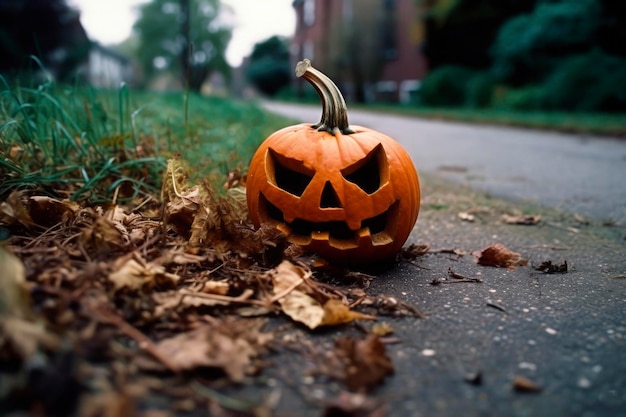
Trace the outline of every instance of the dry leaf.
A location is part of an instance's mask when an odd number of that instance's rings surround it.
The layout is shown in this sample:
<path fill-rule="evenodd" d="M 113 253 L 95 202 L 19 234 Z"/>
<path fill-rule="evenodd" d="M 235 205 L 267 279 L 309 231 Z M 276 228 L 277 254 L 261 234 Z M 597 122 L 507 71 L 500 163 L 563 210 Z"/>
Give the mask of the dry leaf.
<path fill-rule="evenodd" d="M 226 281 L 205 281 L 201 287 L 200 292 L 212 294 L 226 295 L 230 288 L 230 284 Z"/>
<path fill-rule="evenodd" d="M 180 334 L 162 341 L 156 344 L 157 349 L 181 370 L 186 371 L 202 368 L 216 368 L 222 370 L 233 382 L 241 382 L 248 373 L 254 370 L 252 360 L 264 352 L 264 348 L 272 338 L 271 334 L 259 332 L 264 322 L 247 320 L 231 320 L 218 326 L 219 325 L 206 325 L 189 332 Z"/>
<path fill-rule="evenodd" d="M 34 222 L 41 225 L 52 226 L 61 222 L 67 216 L 73 216 L 80 210 L 80 206 L 76 202 L 68 200 L 59 200 L 45 196 L 32 196 L 29 200 L 29 213 Z"/>
<path fill-rule="evenodd" d="M 514 377 L 513 384 L 513 389 L 518 392 L 533 393 L 537 393 L 542 391 L 542 387 L 541 387 L 531 380 L 523 376 L 518 376 Z"/>
<path fill-rule="evenodd" d="M 388 407 L 383 403 L 376 399 L 361 393 L 357 393 L 341 392 L 338 397 L 330 402 L 325 408 L 322 417 L 385 417 L 388 412 Z"/>
<path fill-rule="evenodd" d="M 268 272 L 272 278 L 274 294 L 277 296 L 286 293 L 299 287 L 304 281 L 312 276 L 312 272 L 308 269 L 301 266 L 296 265 L 289 261 L 285 260 L 275 268 Z M 299 288 L 303 289 L 304 287 Z"/>
<path fill-rule="evenodd" d="M 83 246 L 89 248 L 93 251 L 98 252 L 107 252 L 118 249 L 124 248 L 126 246 L 126 241 L 123 234 L 109 218 L 105 217 L 98 217 L 93 224 L 90 225 L 83 228 L 80 237 L 80 241 Z"/>
<path fill-rule="evenodd" d="M 543 272 L 547 274 L 562 273 L 568 273 L 568 265 L 565 259 L 562 264 L 557 264 L 551 263 L 553 262 L 549 260 L 543 262 L 538 266 L 534 267 L 534 270 Z"/>
<path fill-rule="evenodd" d="M 45 329 L 42 323 L 38 323 L 25 320 L 16 317 L 4 316 L 0 316 L 0 350 L 4 352 L 18 352 L 22 359 L 29 359 L 36 353 L 41 350 L 46 350 L 50 351 L 55 350 L 59 347 L 60 341 L 58 337 Z"/>
<path fill-rule="evenodd" d="M 172 287 L 176 285 L 181 278 L 177 275 L 166 272 L 163 266 L 145 262 L 139 255 L 135 254 L 133 258 L 128 259 L 127 257 L 120 258 L 113 267 L 114 272 L 110 273 L 108 278 L 113 284 L 115 290 L 127 289 L 133 291 L 146 288 L 159 287 Z"/>
<path fill-rule="evenodd" d="M 314 299 L 308 295 L 300 291 L 292 291 L 279 300 L 283 312 L 294 320 L 302 323 L 311 329 L 316 328 L 323 324 L 325 313 L 324 308 Z"/>
<path fill-rule="evenodd" d="M 269 272 L 273 281 L 275 298 L 279 303 L 283 312 L 294 320 L 302 323 L 311 329 L 326 325 L 335 325 L 349 322 L 360 319 L 376 319 L 371 316 L 352 311 L 338 299 L 328 299 L 322 304 L 309 294 L 313 291 L 303 283 L 312 276 L 312 272 L 308 269 L 294 264 L 289 261 L 284 261 L 273 270 Z"/>
<path fill-rule="evenodd" d="M 377 317 L 353 311 L 339 300 L 335 299 L 329 299 L 323 306 L 324 315 L 320 325 L 334 325 L 346 323 L 356 320 L 375 320 Z"/>
<path fill-rule="evenodd" d="M 342 381 L 351 391 L 369 391 L 381 384 L 386 377 L 394 373 L 394 367 L 392 362 L 386 353 L 385 347 L 378 336 L 369 334 L 366 338 L 358 340 L 351 337 L 343 337 L 338 339 L 335 344 L 334 352 L 341 359 L 344 364 L 344 371 L 342 377 Z"/>
<path fill-rule="evenodd" d="M 476 216 L 470 213 L 466 212 L 460 212 L 456 215 L 458 216 L 460 220 L 469 222 L 473 222 L 476 220 Z"/>
<path fill-rule="evenodd" d="M 406 260 L 413 260 L 428 253 L 430 246 L 429 244 L 425 244 L 419 245 L 415 244 L 411 244 L 407 247 L 402 247 L 400 258 Z"/>
<path fill-rule="evenodd" d="M 508 224 L 525 225 L 535 225 L 540 223 L 540 216 L 536 215 L 516 215 L 504 214 L 501 218 L 503 222 Z"/>
<path fill-rule="evenodd" d="M 393 333 L 393 329 L 392 325 L 386 322 L 381 322 L 383 323 L 377 323 L 373 325 L 371 329 L 371 333 L 382 337 L 387 336 Z"/>
<path fill-rule="evenodd" d="M 25 286 L 25 271 L 22 262 L 14 255 L 6 250 L 4 247 L 0 246 L 0 263 L 2 270 L 2 275 L 0 279 L 0 315 L 6 315 L 18 318 L 25 318 L 31 315 L 30 297 Z"/>
<path fill-rule="evenodd" d="M 13 226 L 19 224 L 25 227 L 30 228 L 34 226 L 35 224 L 21 198 L 22 193 L 18 191 L 13 191 L 4 202 L 0 203 L 0 224 L 4 224 L 9 226 Z"/>
<path fill-rule="evenodd" d="M 523 266 L 527 265 L 528 261 L 527 259 L 523 259 L 520 254 L 510 250 L 501 244 L 494 244 L 480 251 L 477 257 L 477 264 L 485 266 L 501 267 L 511 269 L 515 269 L 519 266 Z"/>

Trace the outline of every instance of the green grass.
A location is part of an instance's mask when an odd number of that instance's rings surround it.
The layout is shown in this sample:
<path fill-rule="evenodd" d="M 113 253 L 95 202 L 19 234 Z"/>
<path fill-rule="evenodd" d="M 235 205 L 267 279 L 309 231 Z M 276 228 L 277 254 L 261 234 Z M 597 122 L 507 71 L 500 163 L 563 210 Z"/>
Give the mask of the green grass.
<path fill-rule="evenodd" d="M 117 91 L 100 91 L 60 85 L 47 81 L 29 86 L 13 85 L 0 78 L 0 201 L 14 190 L 29 190 L 74 200 L 89 199 L 96 202 L 111 199 L 115 192 L 119 200 L 158 194 L 167 158 L 179 155 L 192 167 L 196 179 L 224 173 L 236 169 L 245 170 L 248 160 L 260 142 L 271 133 L 289 123 L 286 119 L 270 115 L 253 104 L 220 98 L 181 93 L 137 92 L 123 86 Z"/>
<path fill-rule="evenodd" d="M 365 110 L 391 114 L 396 114 L 433 120 L 509 126 L 574 133 L 608 136 L 626 137 L 626 113 L 604 113 L 527 111 L 506 109 L 490 108 L 483 109 L 463 107 L 451 108 L 440 108 L 411 105 L 390 104 L 378 103 L 363 104 L 347 101 L 348 110 L 353 109 Z M 296 99 L 294 91 L 287 91 L 278 97 L 281 101 L 297 102 L 321 106 L 316 92 L 306 89 L 303 99 Z"/>
<path fill-rule="evenodd" d="M 610 136 L 626 137 L 626 114 L 557 112 L 520 111 L 492 109 L 446 108 L 433 108 L 413 106 L 387 105 L 376 104 L 368 105 L 349 104 L 349 108 L 355 108 L 437 120 L 465 122 L 481 124 L 502 125 L 564 132 Z"/>

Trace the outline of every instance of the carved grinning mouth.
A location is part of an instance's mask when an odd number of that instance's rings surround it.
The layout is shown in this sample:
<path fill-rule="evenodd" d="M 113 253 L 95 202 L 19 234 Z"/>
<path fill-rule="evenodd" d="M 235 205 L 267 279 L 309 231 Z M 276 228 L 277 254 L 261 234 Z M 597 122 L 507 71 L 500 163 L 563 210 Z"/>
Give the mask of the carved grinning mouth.
<path fill-rule="evenodd" d="M 279 230 L 288 235 L 289 240 L 296 244 L 304 246 L 310 244 L 312 240 L 327 240 L 330 246 L 342 249 L 357 248 L 361 239 L 369 237 L 373 246 L 387 245 L 393 242 L 392 236 L 397 226 L 399 201 L 394 202 L 386 211 L 376 216 L 363 220 L 358 230 L 351 230 L 344 221 L 313 222 L 297 218 L 290 223 L 286 222 L 282 211 L 266 199 L 261 192 L 260 199 L 261 212 L 265 213 L 267 217 L 266 221 L 272 222 Z"/>

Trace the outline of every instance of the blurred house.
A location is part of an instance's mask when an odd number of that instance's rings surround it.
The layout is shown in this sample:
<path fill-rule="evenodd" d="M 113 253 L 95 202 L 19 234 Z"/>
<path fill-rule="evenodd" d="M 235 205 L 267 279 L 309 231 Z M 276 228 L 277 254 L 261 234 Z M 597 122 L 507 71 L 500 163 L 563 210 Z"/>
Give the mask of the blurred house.
<path fill-rule="evenodd" d="M 291 46 L 291 57 L 294 64 L 304 58 L 310 59 L 315 67 L 326 73 L 339 85 L 347 99 L 362 101 L 380 101 L 409 103 L 419 90 L 420 82 L 427 72 L 427 62 L 421 51 L 424 31 L 420 11 L 413 0 L 293 0 L 297 18 L 296 27 Z"/>
<path fill-rule="evenodd" d="M 87 80 L 93 87 L 118 89 L 122 82 L 133 85 L 134 77 L 134 70 L 132 62 L 128 57 L 110 48 L 104 46 L 96 42 L 92 42 L 88 59 L 82 72 Z"/>
<path fill-rule="evenodd" d="M 80 21 L 78 12 L 67 5 L 64 0 L 0 0 L 0 74 L 11 76 L 33 74 L 51 76 L 59 80 L 67 81 L 73 79 L 77 69 L 87 59 L 90 42 Z"/>

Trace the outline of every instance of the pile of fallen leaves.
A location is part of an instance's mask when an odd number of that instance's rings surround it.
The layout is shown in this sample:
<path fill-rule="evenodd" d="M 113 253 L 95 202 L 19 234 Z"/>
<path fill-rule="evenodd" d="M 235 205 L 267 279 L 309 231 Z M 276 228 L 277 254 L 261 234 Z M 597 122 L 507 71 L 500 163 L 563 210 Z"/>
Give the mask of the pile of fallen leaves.
<path fill-rule="evenodd" d="M 0 206 L 0 226 L 12 234 L 0 251 L 0 410 L 55 415 L 76 414 L 90 416 L 137 415 L 142 398 L 169 398 L 166 408 L 172 412 L 210 411 L 216 415 L 267 415 L 269 403 L 243 409 L 218 392 L 220 388 L 243 383 L 263 371 L 268 355 L 287 339 L 277 333 L 375 319 L 378 314 L 420 315 L 417 311 L 397 300 L 366 294 L 368 275 L 333 269 L 288 244 L 284 236 L 271 228 L 253 229 L 247 220 L 244 177 L 231 172 L 220 191 L 206 184 L 190 185 L 186 168 L 179 159 L 169 161 L 160 199 L 151 198 L 122 206 L 115 204 L 94 206 L 15 191 Z M 385 352 L 384 331 L 371 331 L 360 336 L 338 338 L 327 362 L 330 376 L 352 393 L 368 392 L 393 372 L 393 365 Z M 368 401 L 365 397 L 349 397 L 339 402 L 359 408 Z M 271 326 L 275 320 L 292 326 Z"/>

